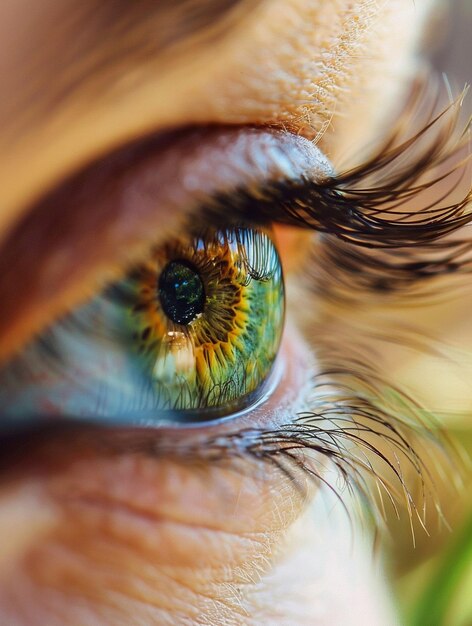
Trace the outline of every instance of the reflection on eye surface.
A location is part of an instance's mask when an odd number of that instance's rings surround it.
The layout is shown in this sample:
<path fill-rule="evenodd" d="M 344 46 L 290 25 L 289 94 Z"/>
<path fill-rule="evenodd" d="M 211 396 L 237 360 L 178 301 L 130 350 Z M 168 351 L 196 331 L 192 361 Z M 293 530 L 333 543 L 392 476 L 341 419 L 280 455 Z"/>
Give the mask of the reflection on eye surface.
<path fill-rule="evenodd" d="M 428 0 L 391 0 L 381 4 L 346 0 L 271 0 L 261 4 L 260 23 L 242 22 L 227 40 L 201 57 L 197 53 L 207 40 L 191 39 L 176 63 L 152 63 L 152 47 L 142 40 L 143 72 L 118 57 L 116 92 L 100 74 L 93 81 L 100 89 L 74 104 L 74 90 L 68 90 L 64 119 L 73 132 L 52 151 L 70 164 L 62 168 L 47 158 L 49 141 L 65 136 L 53 121 L 63 102 L 60 97 L 52 110 L 43 154 L 32 141 L 27 150 L 46 163 L 37 171 L 23 159 L 25 188 L 31 171 L 39 178 L 25 195 L 33 202 L 4 222 L 14 224 L 0 244 L 0 406 L 0 533 L 8 505 L 2 487 L 21 497 L 24 485 L 36 489 L 3 536 L 17 535 L 15 520 L 36 519 L 34 508 L 47 511 L 43 525 L 18 524 L 30 532 L 8 568 L 0 569 L 0 624 L 11 626 L 92 626 L 182 624 L 388 626 L 396 622 L 379 598 L 371 552 L 358 542 L 358 505 L 374 523 L 404 500 L 409 516 L 425 523 L 422 495 L 429 491 L 428 460 L 438 458 L 429 419 L 383 361 L 385 344 L 404 341 L 394 324 L 396 302 L 418 305 L 415 294 L 424 287 L 436 292 L 453 271 L 458 279 L 469 272 L 470 245 L 449 237 L 470 221 L 467 197 L 445 196 L 440 181 L 451 181 L 465 140 L 454 136 L 459 105 L 435 119 L 427 114 L 435 93 L 428 81 L 405 108 L 391 131 L 384 134 L 380 126 L 389 117 L 403 63 L 408 71 L 409 50 Z M 126 16 L 137 3 L 117 2 L 122 38 L 117 50 L 136 50 L 140 33 L 159 29 L 172 39 L 192 25 L 187 6 L 257 6 L 235 0 L 149 0 L 149 7 L 169 7 L 187 28 L 164 29 L 151 15 L 127 38 Z M 347 144 L 354 144 L 355 168 L 344 171 L 338 158 Z M 147 72 L 171 78 L 141 93 Z M 0 186 L 4 206 L 19 195 Z M 87 0 L 85 13 L 94 25 L 94 0 Z M 129 89 L 131 106 L 114 108 Z M 31 417 L 36 429 L 22 428 L 21 418 Z M 96 59 L 92 41 L 84 31 L 91 59 Z M 68 159 L 68 144 L 81 156 Z M 287 292 L 287 325 L 282 329 Z M 379 144 L 362 152 L 371 139 Z M 44 83 L 45 95 L 57 93 Z M 360 550 L 349 550 L 353 538 Z"/>
<path fill-rule="evenodd" d="M 280 259 L 268 232 L 248 226 L 221 230 L 210 229 L 197 236 L 187 235 L 167 242 L 154 250 L 146 261 L 138 266 L 123 280 L 111 286 L 101 295 L 54 327 L 3 373 L 2 400 L 7 415 L 75 417 L 128 420 L 132 423 L 161 423 L 165 412 L 170 420 L 203 420 L 221 416 L 245 408 L 256 399 L 273 366 L 282 334 L 284 314 L 283 282 Z M 19 370 L 28 373 L 25 382 L 15 374 Z"/>

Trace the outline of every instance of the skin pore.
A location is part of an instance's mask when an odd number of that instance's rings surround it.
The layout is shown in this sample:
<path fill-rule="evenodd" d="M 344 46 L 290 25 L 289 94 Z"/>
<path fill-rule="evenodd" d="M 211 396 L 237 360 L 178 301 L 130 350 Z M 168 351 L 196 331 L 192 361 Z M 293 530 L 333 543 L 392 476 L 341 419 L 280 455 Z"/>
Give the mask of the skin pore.
<path fill-rule="evenodd" d="M 193 21 L 186 20 L 191 2 L 145 2 L 141 8 L 131 2 L 44 0 L 40 7 L 32 0 L 10 0 L 0 5 L 0 122 L 3 130 L 0 140 L 0 249 L 19 222 L 38 208 L 37 200 L 89 163 L 142 136 L 197 126 L 256 126 L 285 130 L 316 142 L 335 165 L 379 135 L 397 107 L 408 82 L 418 68 L 416 55 L 431 4 L 429 0 L 354 1 L 350 0 L 267 0 L 259 2 L 203 2 Z M 376 566 L 358 534 L 352 547 L 348 522 L 342 514 L 329 516 L 330 505 L 306 479 L 305 489 L 298 489 L 274 467 L 246 457 L 198 462 L 133 451 L 122 442 L 112 453 L 91 434 L 64 433 L 4 449 L 0 498 L 0 528 L 9 543 L 0 555 L 0 623 L 24 625 L 161 624 L 394 624 Z M 270 399 L 268 408 L 243 418 L 245 424 L 264 423 L 267 411 L 296 412 L 309 378 L 317 366 L 290 312 L 281 353 L 286 366 L 283 382 Z M 79 258 L 88 278 L 59 302 L 68 311 L 99 289 L 106 271 L 93 272 L 97 258 Z M 282 260 L 300 258 L 300 240 L 285 233 L 280 239 Z M 172 215 L 163 215 L 152 239 L 158 244 L 180 225 Z M 40 327 L 22 327 L 15 336 L 15 351 Z M 195 446 L 204 435 L 197 430 L 185 434 L 167 433 Z M 240 424 L 228 423 L 205 430 L 205 436 L 234 431 Z M 117 272 L 117 260 L 110 249 L 106 260 Z M 135 252 L 120 258 L 120 268 Z M 0 344 L 11 342 L 11 337 L 0 336 Z M 13 262 L 5 271 L 16 272 Z"/>

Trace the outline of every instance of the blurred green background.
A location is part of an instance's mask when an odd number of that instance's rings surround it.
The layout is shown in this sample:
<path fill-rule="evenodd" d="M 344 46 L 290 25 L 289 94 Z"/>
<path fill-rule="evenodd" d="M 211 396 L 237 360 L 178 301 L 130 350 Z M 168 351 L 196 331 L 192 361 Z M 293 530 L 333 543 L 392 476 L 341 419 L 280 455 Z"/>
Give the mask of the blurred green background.
<path fill-rule="evenodd" d="M 438 493 L 445 519 L 442 523 L 431 514 L 427 533 L 417 528 L 414 547 L 409 520 L 403 519 L 393 522 L 388 544 L 389 564 L 403 624 L 407 626 L 472 626 L 472 472 L 467 469 L 452 468 L 451 472 L 462 476 L 463 487 L 452 484 L 456 476 L 440 476 L 438 462 Z M 439 338 L 436 345 L 447 358 L 413 351 L 407 359 L 395 360 L 395 378 L 412 388 L 412 382 L 416 394 L 437 413 L 450 436 L 461 445 L 466 454 L 472 456 L 472 285 L 467 294 L 463 292 L 443 305 L 416 311 L 414 321 L 432 337 Z M 426 43 L 436 69 L 445 75 L 453 93 L 457 95 L 472 79 L 472 0 L 447 0 L 438 6 L 435 23 Z M 470 116 L 472 112 L 472 93 L 468 94 L 465 108 Z M 472 179 L 472 167 L 468 172 L 469 186 Z"/>

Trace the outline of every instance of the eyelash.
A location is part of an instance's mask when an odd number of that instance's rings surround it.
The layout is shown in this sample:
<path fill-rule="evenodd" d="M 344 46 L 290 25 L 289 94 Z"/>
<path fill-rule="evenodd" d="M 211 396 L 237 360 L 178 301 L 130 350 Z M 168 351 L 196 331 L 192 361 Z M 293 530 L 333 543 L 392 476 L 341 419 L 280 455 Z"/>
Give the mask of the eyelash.
<path fill-rule="evenodd" d="M 216 198 L 204 211 L 208 219 L 218 222 L 222 207 L 230 205 L 235 219 L 278 222 L 315 230 L 324 235 L 322 242 L 327 261 L 336 264 L 351 279 L 362 270 L 362 286 L 385 291 L 385 286 L 379 283 L 379 273 L 386 279 L 393 278 L 392 290 L 452 272 L 469 271 L 471 242 L 463 239 L 442 240 L 445 236 L 452 235 L 470 222 L 472 216 L 466 211 L 472 199 L 472 188 L 457 202 L 444 204 L 467 173 L 469 157 L 460 159 L 460 153 L 469 148 L 471 119 L 461 128 L 461 113 L 466 91 L 437 115 L 431 114 L 421 129 L 416 132 L 418 111 L 432 99 L 436 108 L 440 89 L 433 98 L 430 85 L 419 80 L 413 87 L 404 109 L 386 140 L 365 162 L 339 175 L 318 183 L 308 180 L 268 184 L 252 194 L 246 190 L 239 190 L 235 197 Z M 451 189 L 433 202 L 420 198 L 422 194 L 455 177 Z M 412 210 L 404 207 L 412 200 L 425 205 Z M 451 160 L 454 164 L 444 172 L 437 171 Z M 347 255 L 350 262 L 342 264 L 342 257 Z"/>
<path fill-rule="evenodd" d="M 469 144 L 470 119 L 461 127 L 461 115 L 465 92 L 439 114 L 433 115 L 439 99 L 439 85 L 419 80 L 414 84 L 404 109 L 386 141 L 361 165 L 319 184 L 304 180 L 297 183 L 269 184 L 252 195 L 242 189 L 233 197 L 218 198 L 204 210 L 208 219 L 218 220 L 221 206 L 230 205 L 235 219 L 273 220 L 315 230 L 321 233 L 299 283 L 324 301 L 340 306 L 330 310 L 342 325 L 348 309 L 341 306 L 388 297 L 388 306 L 409 302 L 419 303 L 421 297 L 445 295 L 445 285 L 439 279 L 448 278 L 448 297 L 453 289 L 452 274 L 459 278 L 470 273 L 472 240 L 452 236 L 472 220 L 467 210 L 472 198 L 471 189 L 457 202 L 447 203 L 455 187 L 466 176 L 469 160 L 460 156 Z M 378 523 L 383 512 L 382 490 L 398 515 L 397 503 L 404 499 L 410 518 L 415 517 L 426 530 L 426 513 L 422 506 L 430 494 L 441 518 L 433 480 L 429 472 L 430 458 L 437 464 L 449 465 L 459 454 L 429 412 L 427 419 L 420 419 L 426 410 L 400 389 L 392 387 L 364 353 L 348 357 L 349 346 L 343 345 L 339 354 L 339 335 L 329 338 L 329 330 L 322 323 L 310 325 L 310 331 L 316 338 L 316 354 L 323 368 L 312 384 L 315 409 L 297 415 L 293 422 L 273 431 L 246 431 L 208 442 L 206 452 L 215 460 L 244 454 L 274 464 L 300 488 L 303 483 L 299 471 L 322 484 L 327 481 L 306 454 L 307 449 L 315 451 L 334 465 L 344 484 L 340 488 L 334 481 L 326 485 L 342 499 L 344 488 L 354 494 Z M 421 487 L 420 501 L 416 503 L 410 490 L 404 466 L 405 461 L 419 478 Z M 423 193 L 451 180 L 451 188 L 433 203 L 421 197 Z M 416 133 L 418 112 L 430 100 L 434 102 L 425 125 Z M 184 456 L 200 455 L 199 449 L 183 449 Z M 404 205 L 415 200 L 420 208 L 410 210 Z M 444 173 L 438 169 L 452 162 Z M 416 347 L 422 350 L 421 341 L 416 341 Z M 382 449 L 386 440 L 390 451 Z M 415 448 L 408 442 L 416 440 Z"/>
<path fill-rule="evenodd" d="M 231 206 L 235 221 L 266 224 L 275 221 L 315 230 L 321 233 L 316 251 L 302 278 L 319 297 L 333 301 L 360 300 L 374 294 L 387 293 L 391 296 L 418 297 L 421 286 L 433 278 L 470 273 L 470 241 L 443 239 L 471 221 L 466 209 L 472 194 L 449 206 L 436 202 L 416 211 L 402 211 L 405 202 L 420 198 L 423 192 L 467 169 L 465 160 L 455 164 L 444 174 L 435 174 L 439 166 L 457 158 L 467 145 L 469 122 L 462 133 L 458 131 L 463 96 L 429 121 L 419 132 L 410 134 L 423 101 L 431 96 L 430 89 L 418 82 L 389 138 L 365 163 L 320 184 L 307 180 L 291 183 L 270 184 L 252 194 L 244 190 L 214 200 L 201 210 L 208 223 L 218 224 Z M 274 464 L 302 490 L 304 475 L 321 482 L 327 482 L 305 451 L 312 450 L 332 462 L 349 491 L 353 491 L 379 519 L 383 506 L 374 507 L 374 488 L 367 477 L 374 476 L 377 487 L 384 490 L 396 510 L 396 502 L 405 497 L 408 511 L 425 524 L 420 504 L 415 504 L 404 475 L 402 457 L 420 477 L 424 494 L 434 489 L 427 471 L 427 454 L 417 452 L 408 441 L 423 435 L 447 459 L 451 450 L 426 423 L 418 424 L 419 407 L 405 394 L 389 385 L 379 373 L 377 365 L 369 365 L 364 355 L 348 357 L 337 354 L 339 337 L 328 338 L 315 348 L 323 369 L 315 378 L 308 402 L 315 406 L 276 430 L 245 430 L 207 440 L 204 445 L 184 446 L 155 434 L 107 435 L 102 441 L 103 447 L 113 453 L 133 450 L 153 455 L 174 454 L 193 462 L 204 458 L 214 462 L 226 462 L 228 458 L 247 457 Z M 387 468 L 392 480 L 388 481 L 376 466 L 375 457 Z M 387 454 L 375 442 L 388 441 L 391 448 Z M 330 482 L 328 486 L 342 498 L 341 489 Z M 395 402 L 385 402 L 385 396 L 397 398 Z M 320 329 L 319 338 L 327 335 Z"/>

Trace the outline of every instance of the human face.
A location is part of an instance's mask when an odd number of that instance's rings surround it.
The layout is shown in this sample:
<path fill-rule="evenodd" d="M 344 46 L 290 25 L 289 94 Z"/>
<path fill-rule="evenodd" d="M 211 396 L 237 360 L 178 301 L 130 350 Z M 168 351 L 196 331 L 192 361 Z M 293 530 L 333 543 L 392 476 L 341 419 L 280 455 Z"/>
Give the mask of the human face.
<path fill-rule="evenodd" d="M 112 3 L 68 0 L 21 0 L 0 6 L 1 51 L 0 152 L 0 254 L 6 278 L 0 284 L 4 312 L 0 317 L 0 355 L 6 365 L 58 318 L 80 306 L 147 254 L 150 246 L 162 245 L 196 222 L 201 199 L 309 172 L 319 181 L 332 173 L 323 153 L 337 166 L 346 154 L 382 136 L 417 66 L 418 43 L 432 5 L 431 1 L 391 0 L 381 3 L 344 0 L 302 0 L 236 1 Z M 275 236 L 286 275 L 287 319 L 280 350 L 283 374 L 267 400 L 238 418 L 198 427 L 94 430 L 85 426 L 34 435 L 15 433 L 6 439 L 0 509 L 0 525 L 10 539 L 0 558 L 0 621 L 11 624 L 228 623 L 306 624 L 389 624 L 389 609 L 375 569 L 358 538 L 352 552 L 346 518 L 326 515 L 326 501 L 305 474 L 287 477 L 278 465 L 248 452 L 233 453 L 241 429 L 276 429 L 306 409 L 307 395 L 312 398 L 311 381 L 320 371 L 316 358 L 318 338 L 303 332 L 311 322 L 297 311 L 300 295 L 296 277 L 312 248 L 312 234 L 277 226 Z M 62 417 L 63 406 L 58 402 L 48 409 Z M 318 472 L 323 464 L 314 452 L 312 461 Z M 220 450 L 207 442 L 228 441 Z"/>

